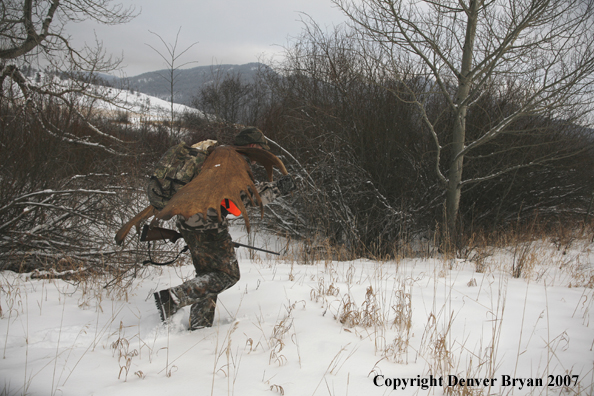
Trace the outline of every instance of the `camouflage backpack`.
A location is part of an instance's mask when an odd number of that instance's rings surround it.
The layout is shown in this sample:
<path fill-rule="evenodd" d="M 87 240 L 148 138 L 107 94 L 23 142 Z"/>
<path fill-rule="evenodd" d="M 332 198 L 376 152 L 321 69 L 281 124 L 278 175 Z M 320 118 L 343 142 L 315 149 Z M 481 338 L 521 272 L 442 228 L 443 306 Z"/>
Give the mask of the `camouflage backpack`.
<path fill-rule="evenodd" d="M 190 181 L 199 171 L 204 161 L 208 155 L 206 151 L 191 147 L 184 142 L 181 143 L 168 149 L 158 162 L 149 182 L 147 190 L 148 197 L 150 202 L 156 209 L 161 210 L 178 190 Z"/>

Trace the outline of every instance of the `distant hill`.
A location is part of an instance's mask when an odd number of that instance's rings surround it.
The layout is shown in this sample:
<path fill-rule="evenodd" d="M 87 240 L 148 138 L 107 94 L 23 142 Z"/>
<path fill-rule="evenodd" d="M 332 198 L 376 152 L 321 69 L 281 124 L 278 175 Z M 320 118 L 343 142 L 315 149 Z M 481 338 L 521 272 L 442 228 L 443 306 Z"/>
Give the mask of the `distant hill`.
<path fill-rule="evenodd" d="M 256 73 L 259 68 L 269 68 L 265 65 L 260 63 L 250 63 L 241 65 L 221 65 L 203 66 L 187 69 L 181 69 L 176 72 L 176 76 L 174 102 L 179 104 L 190 105 L 193 97 L 195 97 L 204 84 L 208 83 L 213 81 L 214 76 L 222 77 L 228 73 L 239 73 L 246 82 L 252 82 Z M 130 90 L 136 91 L 168 101 L 170 96 L 170 87 L 169 78 L 170 70 L 164 69 L 135 76 L 122 79 L 115 77 L 107 78 L 102 76 L 112 84 L 129 87 Z"/>

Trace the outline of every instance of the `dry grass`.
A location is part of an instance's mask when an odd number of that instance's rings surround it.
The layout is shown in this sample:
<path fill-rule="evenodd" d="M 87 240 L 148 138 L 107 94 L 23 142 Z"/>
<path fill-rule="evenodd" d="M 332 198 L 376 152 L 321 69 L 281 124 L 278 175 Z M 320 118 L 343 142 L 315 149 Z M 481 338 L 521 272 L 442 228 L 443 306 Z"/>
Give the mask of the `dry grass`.
<path fill-rule="evenodd" d="M 499 236 L 495 242 L 484 237 L 476 238 L 462 255 L 463 259 L 455 259 L 450 255 L 437 255 L 439 264 L 435 268 L 435 280 L 444 278 L 448 282 L 449 274 L 459 266 L 471 263 L 477 273 L 489 275 L 496 278 L 503 289 L 488 291 L 493 297 L 489 311 L 491 327 L 485 332 L 480 345 L 470 347 L 464 340 L 456 339 L 452 333 L 452 328 L 459 319 L 456 312 L 451 311 L 447 304 L 440 306 L 437 300 L 424 326 L 419 349 L 414 351 L 417 357 L 427 362 L 427 374 L 446 376 L 453 373 L 465 378 L 494 378 L 500 361 L 499 347 L 507 298 L 506 277 L 521 278 L 529 282 L 545 279 L 553 284 L 586 288 L 582 299 L 585 303 L 593 297 L 591 290 L 594 286 L 594 269 L 591 265 L 592 242 L 582 234 L 564 230 L 551 234 L 541 233 L 537 235 L 514 233 Z M 311 301 L 323 301 L 326 307 L 331 306 L 331 301 L 336 301 L 335 319 L 349 331 L 359 335 L 363 334 L 376 339 L 376 345 L 384 345 L 380 352 L 383 359 L 406 365 L 411 349 L 411 330 L 414 326 L 412 313 L 414 304 L 410 288 L 413 283 L 408 283 L 404 275 L 396 275 L 394 296 L 386 298 L 386 290 L 368 286 L 364 295 L 355 296 L 347 285 L 353 284 L 352 273 L 348 276 L 333 268 L 338 263 L 330 255 L 320 260 L 324 262 L 326 276 L 320 276 L 317 281 L 318 287 L 310 292 Z M 459 385 L 443 387 L 446 395 L 472 395 L 493 394 L 490 387 Z M 551 337 L 549 350 L 551 355 L 562 345 L 559 339 Z M 473 278 L 465 285 L 481 289 L 487 287 Z M 389 264 L 398 268 L 399 263 L 407 258 L 401 256 Z M 377 341 L 386 337 L 391 329 L 391 342 Z M 582 307 L 586 318 L 590 309 Z M 401 251 L 413 251 L 400 246 Z M 380 280 L 383 276 L 380 270 L 377 275 Z M 518 342 L 523 342 L 521 333 Z M 452 296 L 445 296 L 447 302 Z M 521 352 L 519 347 L 517 361 Z"/>

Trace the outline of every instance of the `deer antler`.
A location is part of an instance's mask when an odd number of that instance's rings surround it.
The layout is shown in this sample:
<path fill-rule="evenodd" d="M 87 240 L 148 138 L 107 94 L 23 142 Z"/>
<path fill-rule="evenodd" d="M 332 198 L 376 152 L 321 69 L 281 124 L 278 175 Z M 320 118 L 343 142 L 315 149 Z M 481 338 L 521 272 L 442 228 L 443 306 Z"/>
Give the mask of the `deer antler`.
<path fill-rule="evenodd" d="M 287 174 L 286 168 L 280 159 L 273 154 L 263 149 L 225 146 L 221 146 L 214 149 L 203 164 L 200 174 L 176 193 L 162 210 L 156 215 L 154 219 L 168 220 L 175 215 L 183 215 L 186 219 L 200 212 L 206 218 L 208 208 L 216 209 L 219 221 L 221 221 L 221 213 L 220 204 L 223 199 L 230 199 L 241 210 L 248 232 L 250 228 L 249 220 L 241 196 L 242 192 L 247 195 L 253 205 L 255 200 L 255 204 L 259 205 L 263 216 L 262 202 L 254 183 L 254 177 L 247 162 L 240 153 L 255 161 L 260 163 L 267 169 L 269 181 L 272 181 L 272 166 L 278 167 L 283 174 Z"/>
<path fill-rule="evenodd" d="M 236 151 L 240 153 L 245 155 L 252 160 L 257 162 L 264 166 L 267 172 L 268 178 L 269 181 L 273 181 L 273 166 L 277 167 L 283 175 L 289 174 L 281 160 L 276 156 L 268 151 L 259 148 L 241 147 L 234 147 Z"/>

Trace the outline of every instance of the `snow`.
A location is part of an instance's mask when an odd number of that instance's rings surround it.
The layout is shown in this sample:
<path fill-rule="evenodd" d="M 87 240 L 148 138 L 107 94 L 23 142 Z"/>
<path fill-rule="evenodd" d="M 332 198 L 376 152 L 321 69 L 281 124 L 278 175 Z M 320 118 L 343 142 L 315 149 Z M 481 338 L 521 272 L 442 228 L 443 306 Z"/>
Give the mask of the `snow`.
<path fill-rule="evenodd" d="M 119 113 L 127 113 L 129 123 L 137 125 L 143 122 L 161 122 L 164 120 L 170 120 L 172 102 L 137 91 L 135 92 L 125 89 L 88 84 L 85 89 L 90 93 L 91 97 L 101 98 L 93 102 L 93 107 L 97 110 L 109 115 L 115 116 Z M 67 79 L 63 80 L 56 76 L 49 75 L 43 72 L 39 72 L 39 83 L 35 77 L 28 77 L 29 84 L 33 86 L 40 86 L 47 90 L 52 90 L 56 92 L 67 91 L 73 86 L 78 86 L 77 82 Z M 178 115 L 186 113 L 194 113 L 201 117 L 205 116 L 202 112 L 194 108 L 177 103 L 173 103 L 173 112 Z M 87 97 L 79 95 L 77 99 L 82 106 L 87 101 Z M 152 81 L 151 78 L 146 81 Z"/>
<path fill-rule="evenodd" d="M 129 91 L 110 88 L 112 99 L 109 101 L 98 101 L 95 107 L 109 113 L 124 112 L 128 113 L 129 122 L 137 126 L 140 122 L 155 121 L 161 121 L 170 117 L 171 107 L 171 102 L 139 92 L 133 93 Z M 194 113 L 200 116 L 204 116 L 204 114 L 198 110 L 182 104 L 173 103 L 173 110 L 175 114 Z"/>
<path fill-rule="evenodd" d="M 439 258 L 407 258 L 391 261 L 337 261 L 324 257 L 304 265 L 297 245 L 282 259 L 237 248 L 242 274 L 240 282 L 219 296 L 215 327 L 188 332 L 188 307 L 177 313 L 169 325 L 161 324 L 151 293 L 178 284 L 193 276 L 193 266 L 149 267 L 126 292 L 109 292 L 103 288 L 106 280 L 75 284 L 60 280 L 31 279 L 29 274 L 1 273 L 0 366 L 2 395 L 127 395 L 313 395 L 462 394 L 464 387 L 448 386 L 448 381 L 469 380 L 480 385 L 473 388 L 475 394 L 593 394 L 594 333 L 590 325 L 593 266 L 592 244 L 575 242 L 565 254 L 546 241 L 532 244 L 530 265 L 521 279 L 510 277 L 514 248 L 490 250 L 483 273 L 476 272 L 476 261 Z M 237 241 L 279 251 L 283 242 L 261 236 L 248 242 L 238 228 L 231 233 Z M 547 386 L 550 381 L 571 380 L 569 387 Z"/>

